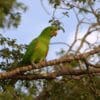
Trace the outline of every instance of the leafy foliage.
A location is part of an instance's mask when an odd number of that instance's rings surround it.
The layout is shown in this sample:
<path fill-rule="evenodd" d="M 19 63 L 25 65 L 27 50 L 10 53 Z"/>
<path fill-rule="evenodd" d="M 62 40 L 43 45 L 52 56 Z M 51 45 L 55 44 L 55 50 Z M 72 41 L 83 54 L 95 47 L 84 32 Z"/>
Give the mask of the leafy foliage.
<path fill-rule="evenodd" d="M 0 34 L 0 60 L 1 58 L 0 63 L 0 69 L 2 70 L 6 70 L 10 68 L 12 66 L 16 65 L 21 59 L 23 55 L 23 53 L 22 53 L 25 49 L 26 45 L 19 45 L 16 43 L 16 39 L 12 39 L 4 37 Z"/>
<path fill-rule="evenodd" d="M 53 4 L 54 8 L 55 8 L 61 4 L 61 0 L 49 0 L 49 3 L 52 4 Z"/>
<path fill-rule="evenodd" d="M 92 88 L 89 78 L 87 76 L 83 78 L 78 80 L 73 79 L 69 78 L 72 76 L 68 77 L 64 76 L 66 77 L 64 77 L 60 80 L 53 80 L 52 82 L 48 81 L 48 84 L 46 88 L 48 90 L 48 87 L 49 89 L 48 94 L 49 92 L 49 96 L 47 98 L 53 100 L 67 100 L 65 99 L 72 100 L 98 100 L 100 97 L 95 95 L 92 89 L 92 92 L 91 89 Z M 95 83 L 96 81 L 95 85 L 97 90 L 100 88 L 99 83 L 100 81 L 98 77 L 94 77 L 93 80 Z M 44 97 L 42 98 L 46 98 L 47 97 Z M 46 89 L 45 91 L 47 92 Z"/>
<path fill-rule="evenodd" d="M 26 6 L 22 3 L 16 1 L 18 0 L 1 0 L 0 3 L 0 27 L 3 28 L 5 27 L 10 28 L 12 26 L 17 27 L 19 25 L 21 17 L 21 10 L 24 11 L 22 10 L 26 11 Z"/>

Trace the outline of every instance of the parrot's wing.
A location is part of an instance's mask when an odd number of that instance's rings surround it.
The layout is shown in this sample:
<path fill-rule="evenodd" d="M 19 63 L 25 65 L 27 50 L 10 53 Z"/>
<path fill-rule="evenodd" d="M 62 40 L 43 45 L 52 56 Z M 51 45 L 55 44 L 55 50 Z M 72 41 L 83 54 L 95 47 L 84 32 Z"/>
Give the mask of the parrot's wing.
<path fill-rule="evenodd" d="M 23 55 L 22 63 L 25 64 L 30 64 L 31 62 L 30 63 L 31 59 L 30 61 L 31 57 L 31 56 L 35 51 L 35 50 L 37 47 L 38 43 L 38 39 L 37 38 L 35 39 L 29 44 L 24 56 Z"/>

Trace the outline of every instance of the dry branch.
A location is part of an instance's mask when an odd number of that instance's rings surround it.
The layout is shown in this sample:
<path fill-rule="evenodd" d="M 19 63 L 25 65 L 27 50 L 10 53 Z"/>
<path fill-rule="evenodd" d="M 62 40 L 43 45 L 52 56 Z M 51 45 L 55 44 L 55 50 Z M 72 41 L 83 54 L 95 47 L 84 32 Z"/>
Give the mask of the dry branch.
<path fill-rule="evenodd" d="M 36 65 L 39 67 L 32 67 L 31 65 L 23 67 L 19 67 L 15 69 L 14 69 L 11 71 L 5 72 L 1 72 L 0 75 L 0 80 L 9 79 L 11 77 L 16 77 L 17 75 L 21 75 L 20 74 L 25 72 L 28 71 L 35 69 L 39 69 L 44 67 L 56 65 L 61 63 L 70 62 L 74 60 L 79 60 L 84 59 L 91 55 L 98 53 L 100 53 L 100 47 L 99 47 L 95 48 L 95 49 L 85 53 L 74 56 L 76 57 L 69 56 L 65 56 L 62 58 L 56 59 L 46 62 L 42 62 Z"/>
<path fill-rule="evenodd" d="M 86 70 L 75 69 L 77 70 L 73 69 L 71 70 L 67 69 L 69 70 L 65 70 L 57 72 L 48 73 L 33 75 L 18 75 L 15 77 L 13 77 L 13 76 L 8 79 L 13 79 L 17 80 L 15 79 L 26 80 L 31 80 L 44 79 L 48 80 L 53 79 L 55 79 L 57 77 L 67 75 L 76 76 L 87 75 L 85 74 L 89 75 L 87 74 L 98 75 L 100 72 L 100 68 L 98 69 L 91 69 L 87 72 Z"/>

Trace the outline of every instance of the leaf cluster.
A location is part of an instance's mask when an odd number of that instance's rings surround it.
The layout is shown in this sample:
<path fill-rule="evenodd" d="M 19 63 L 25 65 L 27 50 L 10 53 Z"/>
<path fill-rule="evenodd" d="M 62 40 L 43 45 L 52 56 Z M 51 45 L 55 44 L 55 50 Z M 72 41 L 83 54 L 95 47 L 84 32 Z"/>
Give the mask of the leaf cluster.
<path fill-rule="evenodd" d="M 5 27 L 10 28 L 11 26 L 16 27 L 19 25 L 21 17 L 21 13 L 22 11 L 26 11 L 26 7 L 23 3 L 19 2 L 16 0 L 1 0 L 0 3 L 0 27 L 3 28 Z"/>
<path fill-rule="evenodd" d="M 20 43 L 20 45 L 16 43 L 16 39 L 12 39 L 5 37 L 0 34 L 0 69 L 2 70 L 6 70 L 13 66 L 15 66 L 21 59 L 23 55 L 23 53 L 25 49 L 26 45 L 21 45 Z"/>

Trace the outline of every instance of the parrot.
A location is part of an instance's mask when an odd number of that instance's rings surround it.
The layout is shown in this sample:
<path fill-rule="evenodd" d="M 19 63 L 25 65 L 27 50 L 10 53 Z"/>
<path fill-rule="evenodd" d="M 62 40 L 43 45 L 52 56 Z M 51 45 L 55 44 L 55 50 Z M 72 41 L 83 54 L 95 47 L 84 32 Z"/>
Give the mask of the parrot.
<path fill-rule="evenodd" d="M 23 65 L 28 65 L 33 63 L 36 64 L 40 62 L 45 60 L 49 49 L 49 46 L 51 38 L 57 35 L 57 31 L 60 29 L 56 26 L 49 26 L 45 28 L 38 37 L 32 40 L 28 46 L 26 51 L 22 58 L 22 62 L 21 60 L 20 65 L 25 66 Z"/>
<path fill-rule="evenodd" d="M 55 26 L 49 26 L 45 28 L 38 37 L 32 40 L 28 46 L 25 53 L 22 58 L 22 60 L 18 63 L 16 64 L 14 68 L 19 67 L 21 67 L 26 66 L 30 64 L 34 67 L 37 67 L 36 64 L 46 60 L 46 58 L 49 48 L 49 46 L 51 38 L 57 35 L 57 31 L 59 30 L 59 27 Z M 9 83 L 13 85 L 16 83 L 16 80 L 11 80 Z M 21 74 L 23 74 L 22 72 Z"/>

